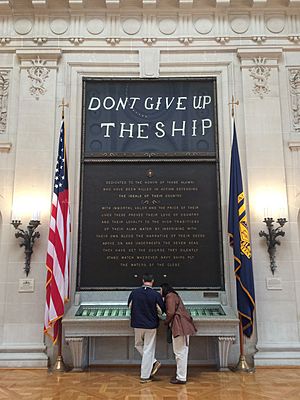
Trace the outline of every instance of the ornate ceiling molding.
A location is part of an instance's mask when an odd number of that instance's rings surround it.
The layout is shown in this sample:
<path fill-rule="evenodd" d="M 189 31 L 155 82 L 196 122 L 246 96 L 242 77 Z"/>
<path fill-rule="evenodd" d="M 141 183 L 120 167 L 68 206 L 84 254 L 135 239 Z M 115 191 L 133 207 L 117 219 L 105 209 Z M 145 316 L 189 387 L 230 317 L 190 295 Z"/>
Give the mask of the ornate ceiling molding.
<path fill-rule="evenodd" d="M 230 8 L 237 6 L 257 9 L 268 7 L 278 7 L 278 1 L 274 0 L 246 0 L 242 1 L 230 0 L 216 0 L 208 5 L 217 9 Z M 39 9 L 50 9 L 58 5 L 57 0 L 29 0 L 27 3 L 16 0 L 0 0 L 0 8 L 6 10 L 30 8 Z M 202 9 L 208 7 L 207 1 L 203 0 L 194 1 L 194 0 L 173 0 L 168 3 L 170 7 L 183 9 L 198 8 Z M 91 2 L 88 0 L 67 0 L 61 2 L 61 7 L 70 10 L 76 10 L 87 9 L 93 7 L 95 8 L 95 2 Z M 156 8 L 165 7 L 163 3 L 162 6 L 158 0 L 144 0 L 140 1 L 136 0 L 132 0 L 129 5 L 132 8 L 154 9 Z M 120 0 L 105 0 L 96 8 L 119 9 L 125 6 Z M 285 4 L 286 7 L 297 8 L 300 6 L 300 0 L 287 0 Z"/>
<path fill-rule="evenodd" d="M 275 12 L 270 9 L 246 11 L 230 10 L 208 11 L 191 8 L 189 12 L 181 9 L 177 11 L 167 9 L 162 12 L 157 8 L 148 10 L 130 11 L 110 9 L 106 12 L 102 11 L 93 12 L 81 11 L 66 13 L 61 11 L 54 14 L 49 11 L 41 14 L 34 8 L 22 14 L 6 15 L 0 15 L 0 46 L 17 47 L 21 41 L 23 47 L 32 45 L 50 47 L 57 45 L 58 39 L 60 44 L 69 46 L 83 44 L 87 46 L 97 43 L 104 43 L 109 38 L 117 38 L 129 41 L 142 40 L 149 37 L 157 40 L 172 39 L 188 44 L 194 41 L 200 41 L 212 45 L 217 43 L 225 46 L 238 44 L 248 46 L 254 43 L 258 46 L 274 44 L 274 40 L 281 45 L 293 47 L 299 43 L 300 19 L 300 12 Z"/>

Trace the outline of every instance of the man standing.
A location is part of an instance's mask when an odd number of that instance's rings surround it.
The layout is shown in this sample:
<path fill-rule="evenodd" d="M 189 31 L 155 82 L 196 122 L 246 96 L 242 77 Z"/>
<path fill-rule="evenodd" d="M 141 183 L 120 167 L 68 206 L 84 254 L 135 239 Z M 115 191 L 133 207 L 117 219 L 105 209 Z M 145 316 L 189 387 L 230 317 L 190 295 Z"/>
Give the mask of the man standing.
<path fill-rule="evenodd" d="M 135 347 L 142 357 L 141 368 L 141 377 L 140 382 L 145 383 L 150 382 L 153 377 L 161 366 L 160 362 L 155 359 L 156 338 L 157 328 L 159 324 L 159 319 L 158 314 L 163 312 L 165 308 L 163 300 L 160 294 L 153 289 L 154 280 L 152 274 L 143 274 L 143 286 L 133 290 L 128 299 L 128 305 L 131 309 L 131 325 L 134 329 L 135 337 Z"/>

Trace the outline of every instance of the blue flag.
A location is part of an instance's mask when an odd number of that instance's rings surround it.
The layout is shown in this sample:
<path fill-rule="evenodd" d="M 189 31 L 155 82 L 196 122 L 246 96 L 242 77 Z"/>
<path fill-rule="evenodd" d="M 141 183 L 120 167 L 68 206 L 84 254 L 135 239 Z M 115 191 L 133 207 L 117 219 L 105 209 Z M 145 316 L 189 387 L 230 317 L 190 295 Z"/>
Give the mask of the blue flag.
<path fill-rule="evenodd" d="M 237 307 L 242 327 L 243 333 L 249 338 L 253 332 L 253 315 L 255 307 L 255 298 L 253 276 L 251 252 L 249 231 L 247 221 L 245 199 L 243 188 L 241 171 L 236 131 L 234 122 L 233 127 L 233 137 L 231 158 L 230 181 L 229 209 L 228 220 L 228 229 L 230 244 L 233 248 L 234 262 L 234 268 L 236 280 L 237 300 Z"/>

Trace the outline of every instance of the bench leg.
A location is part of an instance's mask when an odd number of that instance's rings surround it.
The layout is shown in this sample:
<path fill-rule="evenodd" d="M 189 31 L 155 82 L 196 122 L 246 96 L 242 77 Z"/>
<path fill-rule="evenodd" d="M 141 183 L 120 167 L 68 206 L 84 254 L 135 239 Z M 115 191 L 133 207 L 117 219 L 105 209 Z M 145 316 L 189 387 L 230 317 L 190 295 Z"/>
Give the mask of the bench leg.
<path fill-rule="evenodd" d="M 65 339 L 68 344 L 70 347 L 72 358 L 73 363 L 73 367 L 72 371 L 82 371 L 87 367 L 88 363 L 88 338 L 84 337 L 66 337 Z"/>
<path fill-rule="evenodd" d="M 235 340 L 235 336 L 219 336 L 218 339 L 218 367 L 219 371 L 227 371 L 229 370 L 228 365 L 228 358 L 229 352 L 231 345 Z"/>

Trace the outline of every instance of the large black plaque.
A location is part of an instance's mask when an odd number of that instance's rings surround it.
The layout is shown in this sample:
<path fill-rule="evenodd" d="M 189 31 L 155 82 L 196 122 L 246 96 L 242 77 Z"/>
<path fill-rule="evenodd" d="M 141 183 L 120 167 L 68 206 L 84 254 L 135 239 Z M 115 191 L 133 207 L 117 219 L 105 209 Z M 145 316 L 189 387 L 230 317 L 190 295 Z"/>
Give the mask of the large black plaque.
<path fill-rule="evenodd" d="M 83 131 L 84 135 L 83 150 L 85 157 L 139 157 L 147 155 L 149 157 L 181 157 L 187 155 L 195 157 L 216 156 L 216 109 L 215 78 L 206 78 L 205 79 L 147 80 L 106 80 L 84 79 L 84 122 Z"/>
<path fill-rule="evenodd" d="M 80 261 L 79 284 L 80 289 L 113 288 L 126 288 L 139 286 L 143 272 L 152 272 L 155 276 L 157 283 L 167 281 L 175 287 L 219 288 L 223 287 L 219 204 L 217 190 L 217 171 L 215 162 L 142 162 L 122 163 L 84 163 L 82 180 L 84 180 L 81 203 Z"/>

